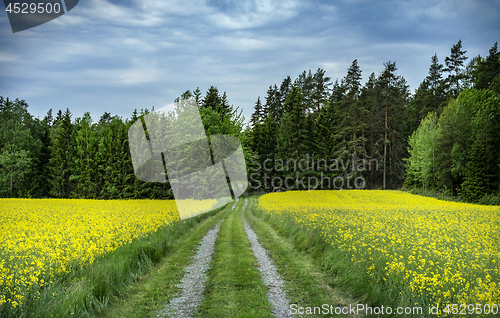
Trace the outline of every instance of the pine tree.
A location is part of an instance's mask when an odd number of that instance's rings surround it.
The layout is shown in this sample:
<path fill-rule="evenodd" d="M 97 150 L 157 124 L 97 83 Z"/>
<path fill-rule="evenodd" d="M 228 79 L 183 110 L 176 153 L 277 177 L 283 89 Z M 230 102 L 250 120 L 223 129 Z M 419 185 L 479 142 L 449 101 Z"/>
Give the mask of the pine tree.
<path fill-rule="evenodd" d="M 200 107 L 200 106 L 202 102 L 202 101 L 201 97 L 202 93 L 199 87 L 197 87 L 193 92 L 194 98 L 198 107 Z"/>
<path fill-rule="evenodd" d="M 442 78 L 443 69 L 443 65 L 439 63 L 439 58 L 438 60 L 437 54 L 434 54 L 431 59 L 431 65 L 429 69 L 429 74 L 426 78 L 430 87 L 433 97 L 433 101 L 434 111 L 438 113 L 438 108 L 445 99 L 444 92 L 444 81 Z"/>
<path fill-rule="evenodd" d="M 321 107 L 329 95 L 329 86 L 331 85 L 330 81 L 330 77 L 325 76 L 325 70 L 318 68 L 316 72 L 313 77 L 311 103 L 313 108 L 315 112 L 319 112 Z"/>
<path fill-rule="evenodd" d="M 385 69 L 379 78 L 379 86 L 380 86 L 383 99 L 384 107 L 384 139 L 383 143 L 384 147 L 383 162 L 383 189 L 386 189 L 387 167 L 387 147 L 390 142 L 388 135 L 390 130 L 389 113 L 389 105 L 391 101 L 392 94 L 392 88 L 396 79 L 396 77 L 394 73 L 397 69 L 394 63 L 389 62 L 384 64 Z"/>
<path fill-rule="evenodd" d="M 74 128 L 76 133 L 77 159 L 78 160 L 79 170 L 78 182 L 74 190 L 76 197 L 85 198 L 98 198 L 98 191 L 96 181 L 96 176 L 95 176 L 97 167 L 95 161 L 95 155 L 97 151 L 97 144 L 98 142 L 95 130 L 95 126 L 90 115 L 87 111 L 83 116 L 84 117 L 76 119 Z"/>
<path fill-rule="evenodd" d="M 275 84 L 270 86 L 267 93 L 265 100 L 266 102 L 264 108 L 264 116 L 272 116 L 273 120 L 276 124 L 280 124 L 282 118 L 286 110 L 283 105 L 281 101 L 281 97 L 280 92 Z"/>
<path fill-rule="evenodd" d="M 396 69 L 396 64 L 390 62 L 384 63 L 385 69 L 379 77 L 377 83 L 380 100 L 378 104 L 383 107 L 384 121 L 384 129 L 383 140 L 380 140 L 383 145 L 383 180 L 382 184 L 384 189 L 388 187 L 392 188 L 403 182 L 404 168 L 404 164 L 402 158 L 407 157 L 407 136 L 411 133 L 408 129 L 408 113 L 407 109 L 409 96 L 408 87 L 404 78 L 395 74 Z"/>
<path fill-rule="evenodd" d="M 279 93 L 280 101 L 279 101 L 281 105 L 283 105 L 291 90 L 292 85 L 292 81 L 290 76 L 287 76 L 283 81 L 281 85 L 280 86 Z"/>
<path fill-rule="evenodd" d="M 462 184 L 462 188 L 461 195 L 464 201 L 469 202 L 478 202 L 485 194 L 485 188 L 483 180 L 485 176 L 484 173 L 485 168 L 483 159 L 484 155 L 483 146 L 480 141 L 481 137 L 477 137 L 473 145 L 470 159 L 467 165 L 467 169 L 465 175 L 465 180 Z"/>
<path fill-rule="evenodd" d="M 262 118 L 262 107 L 260 99 L 260 96 L 259 96 L 256 103 L 254 107 L 254 111 L 252 115 L 251 114 L 250 122 L 252 126 L 253 127 L 254 127 L 259 123 L 261 122 Z"/>
<path fill-rule="evenodd" d="M 496 41 L 493 47 L 489 50 L 489 54 L 485 59 L 481 61 L 477 67 L 476 73 L 475 86 L 476 89 L 485 89 L 489 88 L 492 84 L 494 79 L 500 74 L 500 52 L 498 52 L 498 45 Z"/>
<path fill-rule="evenodd" d="M 451 73 L 449 74 L 456 73 L 449 76 L 450 81 L 455 83 L 456 87 L 456 96 L 458 96 L 460 92 L 460 87 L 459 82 L 463 77 L 462 70 L 464 62 L 467 58 L 464 54 L 468 51 L 462 51 L 462 42 L 460 39 L 457 44 L 453 45 L 451 49 L 451 55 L 445 59 L 446 68 L 442 70 Z"/>
<path fill-rule="evenodd" d="M 344 162 L 352 162 L 357 163 L 358 158 L 365 158 L 365 152 L 364 143 L 366 140 L 363 135 L 365 127 L 362 119 L 366 118 L 367 114 L 363 104 L 359 99 L 361 91 L 361 70 L 358 65 L 357 60 L 354 60 L 348 69 L 347 74 L 342 81 L 344 95 L 341 100 L 335 103 L 335 113 L 340 119 L 336 126 L 335 133 L 336 147 L 335 158 Z M 342 172 L 351 177 L 356 177 L 356 165 L 352 165 L 346 170 L 351 170 L 351 174 L 345 171 Z"/>
<path fill-rule="evenodd" d="M 429 113 L 434 110 L 435 112 L 435 106 L 437 103 L 430 84 L 428 79 L 426 77 L 415 91 L 415 94 L 410 102 L 411 106 L 416 112 L 416 116 L 415 121 L 412 126 L 414 131 L 416 129 L 420 123 L 427 115 Z"/>
<path fill-rule="evenodd" d="M 59 111 L 55 124 L 51 127 L 51 157 L 49 161 L 50 173 L 50 195 L 59 198 L 69 198 L 72 190 L 70 181 L 72 160 L 72 155 L 73 147 L 72 143 L 73 129 L 73 124 L 71 120 L 72 115 L 68 107 L 65 112 L 60 116 L 61 111 Z"/>
<path fill-rule="evenodd" d="M 273 116 L 267 116 L 261 124 L 257 125 L 254 136 L 253 151 L 257 154 L 259 163 L 261 167 L 263 167 L 266 162 L 268 169 L 262 168 L 257 172 L 257 177 L 251 179 L 259 181 L 261 190 L 269 191 L 270 187 L 269 182 L 266 187 L 264 177 L 268 177 L 270 181 L 274 177 L 276 172 L 274 168 L 274 164 L 276 155 L 276 146 L 277 142 L 276 137 L 276 130 L 278 129 L 278 125 L 274 121 Z"/>
<path fill-rule="evenodd" d="M 209 107 L 213 109 L 213 110 L 217 110 L 219 106 L 221 101 L 218 89 L 216 87 L 212 86 L 211 86 L 205 95 L 205 96 L 202 101 L 202 107 L 207 108 Z"/>
<path fill-rule="evenodd" d="M 307 72 L 304 70 L 297 78 L 294 84 L 298 87 L 303 97 L 303 102 L 305 106 L 306 112 L 310 112 L 313 111 L 312 97 L 313 93 L 313 76 L 311 70 Z"/>
<path fill-rule="evenodd" d="M 122 144 L 122 153 L 124 154 L 123 159 L 121 163 L 122 167 L 121 168 L 123 175 L 123 198 L 127 199 L 130 198 L 130 199 L 135 198 L 139 191 L 140 190 L 135 188 L 136 186 L 139 188 L 139 183 L 141 182 L 135 175 L 129 146 L 128 133 L 129 129 L 133 123 L 137 120 L 142 120 L 138 117 L 138 113 L 135 108 L 130 120 L 126 121 L 124 129 L 126 134 L 126 137 Z"/>
<path fill-rule="evenodd" d="M 285 113 L 282 123 L 279 127 L 276 147 L 277 153 L 277 157 L 285 162 L 291 160 L 297 163 L 302 159 L 308 156 L 311 145 L 310 146 L 309 129 L 310 127 L 306 115 L 306 108 L 302 94 L 296 82 L 295 83 L 285 103 L 284 108 L 290 110 Z M 297 172 L 300 178 L 304 175 L 303 171 L 297 171 L 287 171 L 282 175 L 284 180 L 287 177 L 294 177 Z"/>

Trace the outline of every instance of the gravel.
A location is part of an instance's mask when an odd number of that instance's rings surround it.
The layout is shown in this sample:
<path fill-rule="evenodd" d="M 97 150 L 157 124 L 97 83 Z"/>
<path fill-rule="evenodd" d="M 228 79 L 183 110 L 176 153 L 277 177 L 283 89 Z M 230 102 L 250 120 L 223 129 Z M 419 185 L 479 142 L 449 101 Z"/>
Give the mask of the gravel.
<path fill-rule="evenodd" d="M 264 282 L 269 288 L 268 296 L 269 300 L 273 306 L 273 313 L 277 318 L 291 317 L 290 310 L 289 311 L 290 306 L 289 302 L 282 288 L 284 282 L 278 272 L 272 261 L 269 257 L 267 251 L 259 242 L 256 234 L 248 224 L 244 220 L 244 228 L 251 245 L 251 248 L 258 263 L 261 274 Z M 243 209 L 246 207 L 247 201 L 245 198 L 245 204 Z"/>
<path fill-rule="evenodd" d="M 181 289 L 180 296 L 174 298 L 168 302 L 162 310 L 157 313 L 157 318 L 174 317 L 191 317 L 193 313 L 197 308 L 202 299 L 207 277 L 206 273 L 208 269 L 214 253 L 215 247 L 215 243 L 219 230 L 221 221 L 211 230 L 205 235 L 201 241 L 196 254 L 190 264 L 184 268 L 185 274 L 179 285 Z M 246 234 L 250 242 L 253 253 L 259 265 L 259 269 L 262 275 L 263 281 L 269 289 L 268 296 L 269 300 L 273 307 L 273 313 L 277 318 L 291 317 L 289 310 L 289 302 L 283 290 L 283 281 L 272 261 L 269 257 L 267 251 L 259 242 L 256 234 L 244 219 L 243 221 Z M 248 203 L 246 198 L 243 208 L 244 211 Z M 237 201 L 231 208 L 235 208 Z"/>
<path fill-rule="evenodd" d="M 162 310 L 157 313 L 157 318 L 172 317 L 190 317 L 196 309 L 203 298 L 203 294 L 207 277 L 206 272 L 208 269 L 214 253 L 215 243 L 219 230 L 221 221 L 216 225 L 214 229 L 209 230 L 200 242 L 197 252 L 190 264 L 184 268 L 185 274 L 179 285 L 181 289 L 181 296 L 176 297 L 168 302 Z"/>

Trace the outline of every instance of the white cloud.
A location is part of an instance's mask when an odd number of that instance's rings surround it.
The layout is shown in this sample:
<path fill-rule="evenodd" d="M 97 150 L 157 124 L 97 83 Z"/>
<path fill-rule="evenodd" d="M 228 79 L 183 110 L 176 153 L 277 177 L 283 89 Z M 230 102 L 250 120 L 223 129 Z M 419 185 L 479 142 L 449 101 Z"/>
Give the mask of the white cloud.
<path fill-rule="evenodd" d="M 130 60 L 132 65 L 115 69 L 89 69 L 81 71 L 77 71 L 66 74 L 60 73 L 61 79 L 65 78 L 72 81 L 76 84 L 83 85 L 94 85 L 97 83 L 104 86 L 117 86 L 126 85 L 130 86 L 140 84 L 156 82 L 163 78 L 163 73 L 161 68 L 159 68 L 155 62 L 141 59 L 134 58 Z"/>
<path fill-rule="evenodd" d="M 156 0 L 135 0 L 134 2 L 138 8 L 141 8 L 143 12 L 150 12 L 151 14 L 162 15 L 172 15 L 189 16 L 207 14 L 212 10 L 206 5 L 206 0 L 170 0 L 166 1 Z"/>
<path fill-rule="evenodd" d="M 19 57 L 14 55 L 10 53 L 4 52 L 0 52 L 0 62 L 10 62 L 18 60 Z"/>
<path fill-rule="evenodd" d="M 264 40 L 245 37 L 231 36 L 217 36 L 213 38 L 214 41 L 219 43 L 224 48 L 240 51 L 248 51 L 255 50 L 268 49 L 276 46 L 271 42 Z"/>
<path fill-rule="evenodd" d="M 246 29 L 260 27 L 270 23 L 285 21 L 293 17 L 297 14 L 300 7 L 298 1 L 284 0 L 279 1 L 263 0 L 248 0 L 244 1 L 236 1 L 231 3 L 236 5 L 228 10 L 221 10 L 221 12 L 213 14 L 209 19 L 217 26 L 230 29 Z"/>

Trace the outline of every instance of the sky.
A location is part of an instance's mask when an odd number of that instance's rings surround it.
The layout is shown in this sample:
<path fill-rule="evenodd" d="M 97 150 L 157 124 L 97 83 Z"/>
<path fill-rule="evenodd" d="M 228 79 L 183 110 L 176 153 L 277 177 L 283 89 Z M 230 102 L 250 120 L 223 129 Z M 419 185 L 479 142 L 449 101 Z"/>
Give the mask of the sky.
<path fill-rule="evenodd" d="M 424 0 L 418 1 L 396 0 L 338 0 L 334 1 L 294 0 L 80 0 L 77 6 L 59 18 L 28 30 L 13 33 L 6 12 L 0 13 L 0 96 L 23 99 L 29 104 L 28 110 L 36 117 L 43 118 L 49 109 L 56 110 L 69 108 L 75 119 L 88 111 L 96 122 L 105 111 L 129 119 L 134 109 L 157 109 L 171 103 L 184 92 L 199 87 L 204 95 L 211 85 L 226 93 L 229 103 L 239 108 L 248 122 L 258 96 L 263 100 L 270 85 L 278 85 L 289 75 L 293 80 L 303 71 L 324 69 L 332 81 L 343 78 L 353 60 L 357 59 L 365 82 L 373 71 L 377 76 L 383 69 L 383 62 L 396 62 L 397 73 L 404 77 L 413 92 L 427 75 L 432 55 L 437 54 L 441 64 L 449 54 L 451 47 L 461 39 L 467 57 L 486 56 L 495 42 L 500 41 L 500 0 Z"/>

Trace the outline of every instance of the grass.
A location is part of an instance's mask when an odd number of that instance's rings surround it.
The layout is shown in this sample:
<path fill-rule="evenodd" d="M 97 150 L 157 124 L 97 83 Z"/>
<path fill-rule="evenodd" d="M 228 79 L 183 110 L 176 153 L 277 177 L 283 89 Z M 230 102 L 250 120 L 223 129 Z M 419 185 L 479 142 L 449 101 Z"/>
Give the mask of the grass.
<path fill-rule="evenodd" d="M 268 250 L 281 275 L 285 279 L 286 293 L 293 303 L 303 306 L 320 306 L 324 304 L 346 306 L 356 303 L 349 295 L 339 289 L 336 279 L 322 272 L 307 253 L 298 251 L 293 245 L 288 242 L 288 238 L 280 236 L 271 226 L 250 212 L 258 197 L 251 197 L 245 210 L 241 211 L 245 200 L 240 200 L 233 211 L 229 206 L 225 211 L 205 221 L 181 242 L 175 252 L 171 253 L 153 269 L 145 275 L 111 306 L 102 313 L 102 317 L 153 317 L 163 308 L 165 303 L 176 296 L 179 283 L 184 274 L 183 268 L 187 265 L 194 254 L 198 243 L 207 231 L 224 218 L 225 220 L 221 223 L 214 256 L 207 274 L 208 278 L 203 299 L 198 309 L 194 314 L 195 317 L 272 317 L 272 307 L 268 300 L 268 289 L 264 284 L 256 261 L 245 233 L 241 217 L 243 215 L 259 236 L 259 240 Z"/>
<path fill-rule="evenodd" d="M 216 243 L 215 253 L 209 270 L 204 299 L 199 307 L 199 312 L 193 315 L 199 317 L 273 317 L 272 309 L 267 296 L 268 289 L 263 282 L 258 268 L 258 264 L 251 249 L 240 217 L 243 200 L 240 200 L 235 208 L 221 225 Z"/>
<path fill-rule="evenodd" d="M 77 264 L 73 264 L 69 273 L 55 278 L 53 283 L 36 292 L 34 291 L 27 295 L 25 305 L 12 310 L 5 307 L 0 307 L 0 317 L 66 317 L 70 316 L 81 317 L 96 317 L 112 303 L 130 292 L 130 286 L 137 282 L 141 276 L 151 270 L 166 256 L 186 248 L 181 243 L 187 237 L 194 237 L 191 233 L 194 229 L 198 229 L 199 235 L 204 235 L 197 227 L 200 223 L 207 223 L 223 208 L 192 218 L 187 219 L 159 229 L 155 232 L 133 241 L 97 259 L 92 265 L 81 267 Z M 195 238 L 193 242 L 197 242 Z"/>

